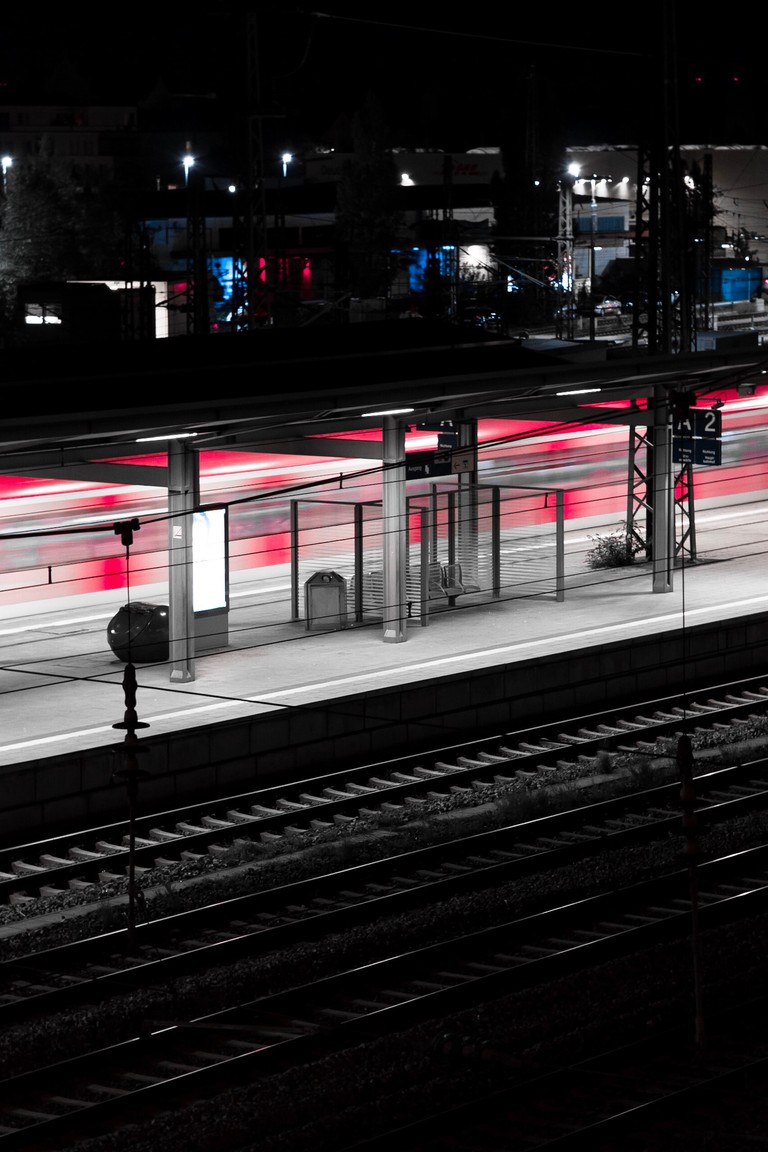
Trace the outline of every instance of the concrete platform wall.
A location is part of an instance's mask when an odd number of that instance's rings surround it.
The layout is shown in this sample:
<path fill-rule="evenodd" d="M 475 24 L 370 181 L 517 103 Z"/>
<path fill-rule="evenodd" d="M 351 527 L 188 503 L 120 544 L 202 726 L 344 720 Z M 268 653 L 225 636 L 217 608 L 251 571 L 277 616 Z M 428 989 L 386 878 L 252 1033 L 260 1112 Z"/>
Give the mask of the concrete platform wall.
<path fill-rule="evenodd" d="M 321 704 L 271 713 L 159 737 L 139 734 L 138 768 L 146 775 L 139 785 L 137 811 L 146 814 L 212 796 L 234 795 L 291 780 L 308 780 L 327 771 L 391 759 L 407 753 L 509 732 L 579 714 L 625 706 L 637 700 L 694 692 L 698 686 L 768 674 L 768 612 L 679 630 L 411 684 L 329 700 Z M 112 773 L 125 767 L 126 757 L 106 748 L 5 767 L 0 772 L 3 800 L 0 816 L 0 838 L 5 844 L 36 840 L 56 831 L 90 827 L 128 819 L 127 786 Z"/>

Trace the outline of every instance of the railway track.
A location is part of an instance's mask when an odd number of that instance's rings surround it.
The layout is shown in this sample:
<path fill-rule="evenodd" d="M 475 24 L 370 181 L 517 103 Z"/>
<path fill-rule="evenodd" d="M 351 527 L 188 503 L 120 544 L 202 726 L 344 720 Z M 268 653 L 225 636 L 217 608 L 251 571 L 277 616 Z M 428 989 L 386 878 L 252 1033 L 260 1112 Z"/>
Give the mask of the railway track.
<path fill-rule="evenodd" d="M 643 792 L 572 809 L 524 823 L 477 834 L 284 885 L 241 895 L 136 925 L 130 941 L 122 929 L 28 954 L 0 964 L 0 1025 L 7 1026 L 34 1015 L 95 1003 L 139 989 L 166 984 L 214 965 L 222 965 L 354 927 L 379 919 L 492 886 L 498 889 L 546 869 L 562 868 L 599 852 L 678 837 L 682 848 L 679 786 L 665 785 Z M 768 806 L 768 759 L 699 776 L 698 819 L 703 831 L 719 822 Z M 247 885 L 250 890 L 256 879 L 249 875 Z"/>
<path fill-rule="evenodd" d="M 302 838 L 363 818 L 376 819 L 409 809 L 417 816 L 420 806 L 441 801 L 475 803 L 493 789 L 552 779 L 566 772 L 588 774 L 600 770 L 605 758 L 624 753 L 647 757 L 674 756 L 674 741 L 683 729 L 700 734 L 725 730 L 736 742 L 741 727 L 768 713 L 768 682 L 754 680 L 713 687 L 690 702 L 679 697 L 653 701 L 622 716 L 613 711 L 461 745 L 343 772 L 137 818 L 132 862 L 138 870 L 162 868 L 208 855 L 224 860 L 241 850 L 258 851 L 258 845 L 271 849 L 281 841 L 295 847 Z M 27 916 L 34 900 L 126 878 L 132 836 L 127 821 L 34 843 L 0 849 L 0 900 L 21 906 Z"/>
<path fill-rule="evenodd" d="M 0 1081 L 0 1149 L 45 1152 L 76 1136 L 114 1131 L 141 1113 L 156 1115 L 242 1084 L 268 1077 L 390 1034 L 577 973 L 589 967 L 683 937 L 690 932 L 693 903 L 687 867 L 633 886 L 564 905 L 518 920 L 366 965 L 182 1023 L 157 1020 L 142 1037 Z M 698 865 L 697 909 L 702 928 L 715 928 L 768 913 L 768 847 L 763 846 Z M 545 1087 L 548 1100 L 567 1099 L 574 1086 L 571 1068 L 553 1070 Z M 542 1117 L 529 1108 L 517 1119 L 517 1134 L 526 1122 L 532 1135 L 520 1148 L 541 1145 Z M 608 1099 L 600 1094 L 603 1120 L 619 1099 L 626 1109 L 629 1080 Z M 550 1136 L 564 1137 L 565 1114 L 550 1116 Z M 765 1043 L 760 1036 L 761 1054 L 751 1059 L 766 1059 Z M 604 1083 L 611 1084 L 607 1065 Z"/>
<path fill-rule="evenodd" d="M 728 771 L 723 770 L 699 779 L 697 785 L 700 792 L 701 808 L 705 818 L 709 807 L 713 813 L 720 806 L 748 807 L 761 804 L 760 794 L 763 790 L 762 784 L 755 786 L 760 773 L 748 772 L 740 778 L 738 770 Z M 587 843 L 564 825 L 561 829 L 562 837 L 558 847 L 553 847 L 552 841 L 555 837 L 547 834 L 555 831 L 554 825 L 547 826 L 546 821 L 535 821 L 526 831 L 526 836 L 518 845 L 517 860 L 533 862 L 537 855 L 552 852 L 556 856 L 563 851 L 565 845 L 569 845 L 571 852 L 579 839 L 583 846 Z M 601 833 L 605 839 L 617 834 L 617 828 L 623 828 L 624 835 L 637 834 L 637 829 L 649 825 L 637 807 L 625 806 L 625 812 L 621 815 L 618 803 L 611 802 L 607 807 L 599 806 L 591 813 L 590 823 L 594 830 L 598 827 L 598 809 L 606 819 Z M 349 897 L 351 893 L 347 888 L 347 895 L 340 902 L 327 897 L 324 903 L 322 896 L 314 908 L 304 909 L 302 916 L 296 917 L 296 907 L 286 920 L 289 933 L 291 921 L 300 938 L 308 934 L 308 919 L 314 919 L 316 927 L 320 927 L 319 909 L 323 908 L 323 914 L 332 918 L 324 923 L 329 927 L 334 913 L 339 915 L 339 923 L 348 915 L 351 904 Z M 653 791 L 652 805 L 655 809 L 655 822 L 667 818 L 678 832 L 680 827 L 679 798 L 675 796 L 676 788 L 672 787 Z M 122 982 L 124 991 L 141 985 L 143 978 L 124 972 L 121 978 L 119 965 L 115 965 L 113 960 L 111 971 L 104 974 L 109 978 L 114 977 L 117 986 Z M 210 951 L 217 948 L 210 936 L 205 945 Z M 445 875 L 441 881 L 432 874 L 431 883 L 445 883 Z M 419 886 L 413 878 L 411 893 L 413 895 Z M 492 866 L 498 866 L 500 860 L 497 856 Z M 245 935 L 241 922 L 239 936 Z M 668 802 L 670 806 L 665 813 L 664 804 Z M 486 844 L 491 848 L 491 839 L 486 839 Z M 421 876 L 420 881 L 426 887 L 425 878 Z M 223 934 L 217 943 L 220 949 Z M 106 981 L 97 994 L 106 988 Z M 486 860 L 486 867 L 491 866 L 491 861 Z M 534 831 L 541 836 L 528 835 Z M 150 971 L 149 966 L 145 972 L 145 977 Z M 259 929 L 265 930 L 263 922 Z M 469 876 L 470 869 L 464 875 Z M 368 914 L 373 910 L 369 907 Z"/>
<path fill-rule="evenodd" d="M 614 1152 L 619 1146 L 627 1152 L 674 1152 L 692 1147 L 736 1150 L 764 1144 L 764 1100 L 768 1082 L 768 1045 L 763 1026 L 768 1000 L 759 997 L 738 1008 L 708 1014 L 706 1046 L 692 1042 L 690 1022 L 560 1069 L 527 1062 L 525 1068 L 513 1052 L 449 1033 L 439 1037 L 436 1046 L 446 1064 L 466 1067 L 483 1063 L 504 1070 L 504 1087 L 378 1137 L 339 1143 L 339 1152 L 387 1152 L 395 1146 L 402 1152 L 459 1152 L 520 1152 L 533 1148 L 561 1152 Z M 713 1141 L 718 1134 L 726 1139 L 724 1145 Z"/>

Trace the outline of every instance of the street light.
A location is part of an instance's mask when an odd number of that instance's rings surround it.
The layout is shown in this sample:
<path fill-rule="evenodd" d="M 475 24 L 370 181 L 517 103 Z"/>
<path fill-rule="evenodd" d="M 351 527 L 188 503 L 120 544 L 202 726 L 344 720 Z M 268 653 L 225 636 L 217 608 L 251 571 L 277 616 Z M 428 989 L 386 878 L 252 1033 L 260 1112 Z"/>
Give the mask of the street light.
<path fill-rule="evenodd" d="M 293 161 L 293 155 L 289 152 L 284 152 L 281 157 L 282 165 L 282 172 L 284 177 L 288 176 L 287 175 L 287 171 L 288 165 Z"/>
<path fill-rule="evenodd" d="M 2 178 L 3 192 L 5 193 L 7 185 L 7 172 L 13 165 L 13 158 L 9 155 L 5 154 L 0 159 L 0 163 L 2 167 Z"/>
<path fill-rule="evenodd" d="M 597 228 L 597 210 L 596 189 L 597 175 L 593 173 L 591 180 L 591 205 L 589 268 L 589 305 L 590 327 L 590 340 L 594 342 L 596 333 L 596 324 L 594 306 L 595 295 L 594 291 L 595 277 L 595 240 Z"/>
<path fill-rule="evenodd" d="M 186 147 L 187 150 L 183 158 L 183 162 L 185 182 L 185 186 L 188 186 L 189 178 L 189 172 L 196 160 L 190 151 L 191 145 L 188 141 Z"/>

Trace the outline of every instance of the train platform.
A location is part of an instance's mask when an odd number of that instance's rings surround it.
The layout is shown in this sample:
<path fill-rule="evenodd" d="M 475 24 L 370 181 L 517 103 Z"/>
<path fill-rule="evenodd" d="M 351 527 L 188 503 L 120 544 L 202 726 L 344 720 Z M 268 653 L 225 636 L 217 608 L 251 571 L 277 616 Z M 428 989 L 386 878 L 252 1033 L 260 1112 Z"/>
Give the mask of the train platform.
<path fill-rule="evenodd" d="M 199 727 L 394 686 L 421 685 L 430 679 L 538 659 L 554 653 L 579 653 L 618 640 L 767 612 L 766 551 L 768 547 L 768 502 L 755 500 L 737 506 L 715 504 L 697 514 L 698 541 L 696 560 L 676 565 L 671 592 L 653 592 L 652 565 L 638 560 L 628 568 L 592 570 L 584 559 L 600 528 L 584 520 L 567 525 L 565 598 L 511 594 L 496 600 L 475 596 L 459 598 L 455 606 L 430 612 L 427 625 L 411 620 L 403 643 L 384 643 L 381 622 L 336 630 L 308 630 L 304 621 L 290 620 L 290 574 L 287 568 L 257 570 L 232 577 L 228 646 L 196 655 L 193 682 L 171 682 L 168 664 L 137 664 L 137 713 L 151 735 L 192 731 Z M 27 763 L 76 751 L 114 746 L 124 735 L 113 727 L 125 718 L 124 665 L 110 650 L 106 626 L 127 598 L 119 592 L 0 608 L 0 765 Z M 163 589 L 144 588 L 132 594 L 133 601 L 159 602 Z"/>

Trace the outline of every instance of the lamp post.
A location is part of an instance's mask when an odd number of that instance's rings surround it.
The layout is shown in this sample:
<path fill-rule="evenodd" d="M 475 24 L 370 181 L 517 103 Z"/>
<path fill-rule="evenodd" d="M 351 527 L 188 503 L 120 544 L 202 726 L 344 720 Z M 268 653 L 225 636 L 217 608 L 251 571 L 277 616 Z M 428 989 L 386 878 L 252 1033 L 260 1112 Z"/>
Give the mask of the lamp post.
<path fill-rule="evenodd" d="M 597 228 L 597 204 L 595 192 L 597 177 L 594 173 L 591 179 L 591 205 L 589 267 L 589 292 L 590 306 L 589 310 L 590 320 L 590 340 L 594 342 L 596 331 L 596 322 L 594 308 L 595 254 L 595 239 Z"/>
<path fill-rule="evenodd" d="M 2 167 L 2 189 L 4 195 L 7 189 L 7 172 L 13 165 L 13 158 L 9 155 L 5 154 L 0 159 L 0 164 Z"/>
<path fill-rule="evenodd" d="M 284 287 L 287 278 L 285 249 L 286 241 L 285 206 L 280 178 L 278 178 L 275 188 L 275 204 L 274 227 L 272 273 L 272 290 L 276 301 Z M 286 151 L 281 154 L 280 159 L 283 180 L 287 178 L 288 168 L 294 157 L 291 152 Z M 266 284 L 269 290 L 269 277 Z"/>
<path fill-rule="evenodd" d="M 574 335 L 576 302 L 574 278 L 575 274 L 575 263 L 573 217 L 573 186 L 579 174 L 579 166 L 574 163 L 568 166 L 567 172 L 560 184 L 560 206 L 558 236 L 558 270 L 565 303 L 564 307 L 557 310 L 558 321 L 557 329 L 560 336 L 564 328 L 566 338 L 571 341 Z"/>
<path fill-rule="evenodd" d="M 197 158 L 193 155 L 191 142 L 187 140 L 185 153 L 182 159 L 185 183 L 187 227 L 187 298 L 186 323 L 187 335 L 202 336 L 210 333 L 210 320 L 208 302 L 208 271 L 203 173 L 197 162 Z"/>

